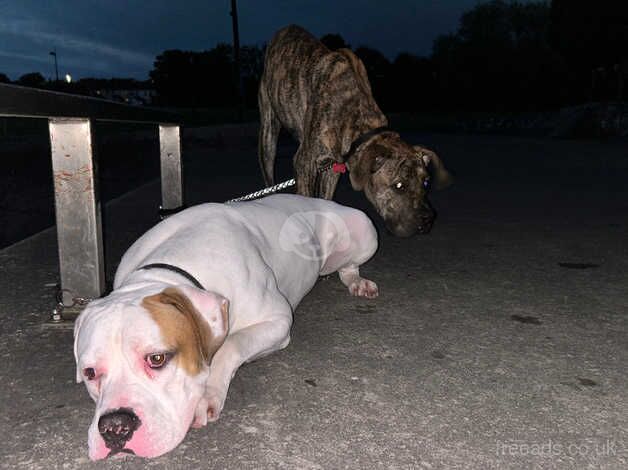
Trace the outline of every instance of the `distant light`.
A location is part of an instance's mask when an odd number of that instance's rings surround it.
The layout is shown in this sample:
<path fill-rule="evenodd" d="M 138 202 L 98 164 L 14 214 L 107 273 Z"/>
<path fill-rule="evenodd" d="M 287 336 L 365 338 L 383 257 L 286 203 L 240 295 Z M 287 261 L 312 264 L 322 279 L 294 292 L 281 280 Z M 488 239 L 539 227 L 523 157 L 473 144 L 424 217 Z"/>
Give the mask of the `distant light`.
<path fill-rule="evenodd" d="M 70 74 L 66 74 L 65 77 L 65 79 L 67 83 L 71 83 L 72 82 L 72 78 Z"/>

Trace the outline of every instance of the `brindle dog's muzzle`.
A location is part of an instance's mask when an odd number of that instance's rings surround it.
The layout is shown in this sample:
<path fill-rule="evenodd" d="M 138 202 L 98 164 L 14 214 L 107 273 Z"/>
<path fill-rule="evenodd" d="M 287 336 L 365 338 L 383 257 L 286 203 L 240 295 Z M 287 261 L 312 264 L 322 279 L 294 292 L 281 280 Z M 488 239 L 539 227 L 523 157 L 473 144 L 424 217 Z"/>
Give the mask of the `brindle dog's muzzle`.
<path fill-rule="evenodd" d="M 413 217 L 409 218 L 390 220 L 385 220 L 387 230 L 397 237 L 409 237 L 418 233 L 421 234 L 426 234 L 430 232 L 434 223 L 436 216 L 436 212 L 427 201 L 422 203 L 421 208 L 415 213 Z"/>

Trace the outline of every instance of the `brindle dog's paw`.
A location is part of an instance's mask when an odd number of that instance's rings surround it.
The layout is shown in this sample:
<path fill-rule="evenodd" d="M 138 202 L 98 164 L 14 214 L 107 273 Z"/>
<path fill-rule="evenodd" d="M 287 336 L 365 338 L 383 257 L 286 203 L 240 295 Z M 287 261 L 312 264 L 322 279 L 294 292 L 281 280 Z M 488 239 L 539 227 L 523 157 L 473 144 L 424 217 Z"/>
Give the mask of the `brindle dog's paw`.
<path fill-rule="evenodd" d="M 360 297 L 372 298 L 376 298 L 378 295 L 378 288 L 376 283 L 367 279 L 359 278 L 351 283 L 349 286 L 349 291 L 352 295 Z"/>

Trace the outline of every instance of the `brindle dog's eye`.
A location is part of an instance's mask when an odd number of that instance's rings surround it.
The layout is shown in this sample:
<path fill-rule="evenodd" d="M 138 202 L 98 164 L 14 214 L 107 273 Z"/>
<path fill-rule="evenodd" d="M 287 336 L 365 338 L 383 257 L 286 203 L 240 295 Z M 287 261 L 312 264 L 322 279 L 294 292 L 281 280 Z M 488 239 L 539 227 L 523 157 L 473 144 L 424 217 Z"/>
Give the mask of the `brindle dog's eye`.
<path fill-rule="evenodd" d="M 167 362 L 170 356 L 166 353 L 154 353 L 146 356 L 146 361 L 150 368 L 160 368 L 164 366 Z"/>
<path fill-rule="evenodd" d="M 425 189 L 429 189 L 431 183 L 429 178 L 427 178 L 423 180 L 423 185 Z"/>
<path fill-rule="evenodd" d="M 85 376 L 88 380 L 92 380 L 95 379 L 96 376 L 95 369 L 90 367 L 84 369 L 83 372 Z"/>
<path fill-rule="evenodd" d="M 398 191 L 404 191 L 405 189 L 405 187 L 403 183 L 399 181 L 394 186 L 394 188 Z"/>

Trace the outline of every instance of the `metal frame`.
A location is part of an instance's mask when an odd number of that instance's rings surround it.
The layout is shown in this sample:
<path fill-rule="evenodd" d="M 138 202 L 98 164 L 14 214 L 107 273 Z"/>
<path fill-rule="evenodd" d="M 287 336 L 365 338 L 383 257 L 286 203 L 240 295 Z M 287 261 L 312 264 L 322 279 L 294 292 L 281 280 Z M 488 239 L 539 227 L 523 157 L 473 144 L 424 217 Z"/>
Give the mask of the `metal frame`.
<path fill-rule="evenodd" d="M 183 195 L 183 172 L 181 155 L 180 128 L 178 125 L 173 125 L 159 124 L 161 184 L 162 203 L 160 210 L 163 215 L 183 207 L 184 206 Z"/>
<path fill-rule="evenodd" d="M 64 307 L 83 306 L 84 300 L 98 297 L 104 293 L 105 285 L 101 207 L 98 188 L 97 162 L 94 156 L 93 133 L 92 124 L 94 120 L 157 124 L 159 128 L 162 202 L 160 209 L 163 213 L 175 212 L 184 207 L 179 115 L 149 108 L 137 107 L 99 99 L 61 93 L 0 84 L 0 116 L 24 118 L 48 118 L 55 198 L 55 205 L 61 285 L 59 303 L 53 313 L 53 321 L 63 321 L 62 311 Z"/>
<path fill-rule="evenodd" d="M 92 298 L 100 296 L 104 291 L 105 287 L 102 230 L 100 201 L 98 197 L 96 162 L 92 142 L 92 125 L 89 119 L 50 118 L 49 129 L 52 163 L 57 234 L 62 294 L 61 302 L 65 305 L 71 304 L 74 296 Z"/>
<path fill-rule="evenodd" d="M 102 121 L 177 124 L 181 121 L 180 116 L 175 113 L 147 107 L 132 106 L 122 103 L 96 98 L 5 84 L 0 84 L 0 116 L 46 118 L 52 117 L 85 118 Z"/>

